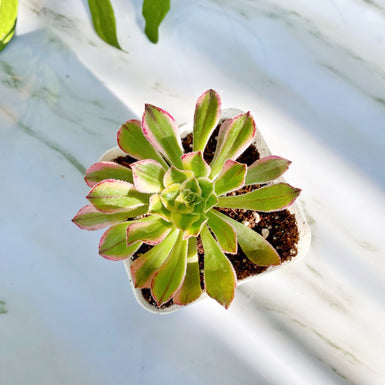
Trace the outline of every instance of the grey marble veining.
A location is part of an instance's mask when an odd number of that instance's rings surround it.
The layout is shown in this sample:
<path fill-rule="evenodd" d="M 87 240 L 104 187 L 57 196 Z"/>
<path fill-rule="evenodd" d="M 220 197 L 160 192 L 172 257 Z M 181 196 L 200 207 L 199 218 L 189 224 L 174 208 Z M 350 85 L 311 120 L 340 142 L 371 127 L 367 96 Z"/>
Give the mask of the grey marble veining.
<path fill-rule="evenodd" d="M 114 1 L 122 52 L 105 45 L 92 30 L 85 1 L 29 0 L 21 3 L 16 39 L 0 54 L 0 169 L 3 205 L 0 215 L 1 245 L 0 256 L 0 385 L 32 384 L 197 384 L 320 385 L 329 384 L 380 385 L 385 383 L 385 274 L 383 233 L 385 226 L 384 188 L 385 184 L 385 3 L 379 0 L 333 0 L 315 3 L 302 0 L 236 1 L 201 0 L 197 2 L 173 1 L 171 11 L 160 28 L 160 44 L 152 45 L 144 38 L 139 2 Z M 136 304 L 122 264 L 104 260 L 96 254 L 100 233 L 83 233 L 69 221 L 85 201 L 84 170 L 115 144 L 115 131 L 124 121 L 141 116 L 145 101 L 167 109 L 182 124 L 192 120 L 195 99 L 208 87 L 220 92 L 224 105 L 251 111 L 272 152 L 294 161 L 287 175 L 288 182 L 303 189 L 300 200 L 313 234 L 312 248 L 304 260 L 241 286 L 228 312 L 209 299 L 162 318 L 147 313 Z"/>

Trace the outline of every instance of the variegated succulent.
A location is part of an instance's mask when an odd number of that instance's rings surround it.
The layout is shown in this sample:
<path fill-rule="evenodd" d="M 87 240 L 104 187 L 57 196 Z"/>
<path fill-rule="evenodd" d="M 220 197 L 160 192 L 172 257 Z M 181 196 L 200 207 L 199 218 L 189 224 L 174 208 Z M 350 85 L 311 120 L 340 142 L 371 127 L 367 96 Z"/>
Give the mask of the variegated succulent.
<path fill-rule="evenodd" d="M 178 128 L 172 116 L 160 108 L 147 104 L 141 121 L 129 120 L 118 130 L 117 141 L 120 148 L 137 161 L 132 163 L 129 168 L 114 162 L 98 162 L 87 170 L 85 181 L 92 188 L 87 197 L 91 204 L 82 208 L 72 220 L 82 229 L 94 230 L 110 226 L 100 239 L 99 252 L 103 257 L 114 260 L 121 260 L 133 256 L 143 243 L 153 246 L 131 262 L 131 273 L 136 288 L 148 288 L 159 306 L 172 298 L 175 304 L 185 305 L 195 300 L 202 294 L 197 247 L 198 236 L 204 248 L 204 289 L 208 295 L 227 308 L 233 300 L 237 278 L 233 267 L 225 253 L 237 253 L 238 244 L 249 259 L 255 264 L 264 266 L 280 264 L 281 260 L 275 249 L 259 234 L 245 225 L 221 213 L 216 208 L 234 208 L 266 212 L 283 209 L 295 200 L 300 190 L 283 183 L 269 183 L 284 173 L 290 164 L 288 160 L 275 156 L 259 159 L 249 166 L 235 161 L 253 142 L 257 128 L 249 112 L 223 121 L 218 132 L 216 149 L 212 161 L 208 165 L 203 154 L 209 139 L 219 122 L 222 103 L 217 93 L 210 89 L 200 96 L 197 102 L 194 116 L 192 152 L 184 153 Z M 245 185 L 266 184 L 262 187 L 240 195 L 229 194 Z"/>

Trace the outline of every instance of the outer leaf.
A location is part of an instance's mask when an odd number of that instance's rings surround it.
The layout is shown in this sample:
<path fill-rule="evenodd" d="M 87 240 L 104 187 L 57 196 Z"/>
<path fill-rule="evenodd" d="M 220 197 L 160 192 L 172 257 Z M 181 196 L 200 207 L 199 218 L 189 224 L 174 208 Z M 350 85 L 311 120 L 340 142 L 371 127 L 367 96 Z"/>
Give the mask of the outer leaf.
<path fill-rule="evenodd" d="M 219 197 L 217 207 L 233 208 L 246 209 L 267 212 L 280 210 L 292 204 L 299 194 L 301 190 L 284 183 L 276 184 L 264 187 L 243 195 Z"/>
<path fill-rule="evenodd" d="M 98 211 L 93 205 L 87 205 L 80 209 L 79 211 L 72 220 L 79 228 L 87 230 L 97 230 L 126 220 L 146 213 L 149 210 L 147 205 L 138 207 L 132 210 L 109 214 Z"/>
<path fill-rule="evenodd" d="M 105 161 L 96 163 L 89 167 L 87 171 L 86 170 L 85 181 L 88 186 L 92 187 L 103 180 L 109 179 L 113 179 L 126 181 L 132 183 L 133 181 L 132 175 L 132 171 L 128 168 L 114 162 L 106 162 Z"/>
<path fill-rule="evenodd" d="M 159 163 L 154 160 L 150 159 L 139 161 L 130 165 L 133 171 L 133 177 L 135 186 L 138 191 L 150 193 L 154 193 L 162 191 L 163 187 L 163 179 L 165 172 L 164 168 Z"/>
<path fill-rule="evenodd" d="M 227 159 L 236 159 L 252 142 L 255 136 L 256 131 L 256 127 L 253 119 L 249 112 L 248 113 L 239 115 L 233 119 L 230 123 L 224 122 L 219 131 L 217 145 L 213 160 L 211 163 L 211 179 L 218 175 Z"/>
<path fill-rule="evenodd" d="M 177 229 L 172 229 L 164 241 L 150 249 L 150 250 L 133 261 L 130 268 L 134 283 L 135 287 L 142 288 L 150 288 L 152 280 L 155 274 L 158 270 L 161 265 L 165 260 L 169 254 L 176 241 L 178 233 Z"/>
<path fill-rule="evenodd" d="M 144 0 L 142 12 L 146 22 L 145 32 L 150 41 L 154 43 L 158 43 L 158 30 L 161 23 L 164 18 L 168 12 L 170 8 L 170 0 Z"/>
<path fill-rule="evenodd" d="M 205 253 L 204 258 L 204 274 L 206 293 L 213 298 L 226 308 L 228 308 L 234 297 L 236 282 L 236 277 L 234 269 L 232 265 L 225 255 L 221 250 L 206 226 L 202 230 L 201 237 Z"/>
<path fill-rule="evenodd" d="M 186 273 L 187 249 L 188 244 L 187 241 L 182 239 L 182 234 L 180 231 L 176 242 L 171 252 L 154 277 L 151 286 L 151 292 L 153 297 L 157 302 L 158 306 L 164 303 L 170 299 L 181 285 Z"/>
<path fill-rule="evenodd" d="M 178 128 L 172 116 L 165 111 L 157 107 L 147 104 L 145 106 L 145 111 L 143 115 L 142 122 L 143 133 L 149 142 L 160 152 L 166 156 L 173 165 L 181 169 L 182 167 L 181 156 L 183 152 Z"/>
<path fill-rule="evenodd" d="M 237 234 L 237 240 L 241 248 L 247 257 L 254 263 L 261 266 L 278 265 L 282 262 L 277 252 L 270 243 L 265 240 L 261 235 L 248 227 L 219 212 L 215 212 L 215 215 L 218 216 L 233 226 Z"/>
<path fill-rule="evenodd" d="M 167 164 L 161 156 L 154 148 L 151 143 L 147 140 L 143 133 L 140 120 L 128 120 L 125 124 L 121 126 L 117 133 L 117 141 L 120 148 L 125 152 L 134 158 L 139 160 L 144 159 L 151 159 L 155 160 L 161 164 L 166 168 L 168 168 Z"/>
<path fill-rule="evenodd" d="M 134 254 L 136 250 L 143 244 L 139 242 L 133 245 L 127 246 L 126 242 L 126 238 L 127 228 L 131 222 L 123 222 L 110 227 L 103 235 L 100 240 L 99 247 L 99 254 L 105 258 L 113 260 L 120 260 L 125 259 L 130 256 Z"/>
<path fill-rule="evenodd" d="M 207 143 L 207 142 L 218 123 L 221 110 L 221 101 L 219 95 L 214 90 L 210 89 L 202 94 L 198 99 L 196 106 L 194 118 L 193 137 L 193 151 L 203 151 Z"/>
<path fill-rule="evenodd" d="M 186 274 L 183 282 L 179 289 L 175 293 L 173 297 L 174 303 L 180 305 L 186 305 L 194 301 L 199 298 L 202 292 L 200 284 L 200 279 L 199 264 L 197 250 L 197 241 L 195 237 L 189 239 L 188 243 L 187 264 Z"/>
<path fill-rule="evenodd" d="M 149 204 L 149 195 L 137 191 L 132 184 L 127 182 L 108 179 L 97 184 L 91 189 L 87 197 L 88 200 L 94 205 L 97 210 L 107 213 L 115 213 L 121 211 L 128 211 L 126 210 Z"/>
<path fill-rule="evenodd" d="M 259 184 L 268 182 L 274 180 L 283 174 L 288 168 L 291 163 L 289 160 L 276 156 L 269 156 L 258 160 L 248 167 L 246 176 L 245 185 Z"/>
<path fill-rule="evenodd" d="M 221 195 L 228 192 L 241 188 L 244 184 L 246 174 L 247 166 L 230 159 L 227 160 L 222 169 L 215 182 L 215 191 L 217 195 Z"/>
<path fill-rule="evenodd" d="M 133 222 L 128 226 L 127 231 L 127 245 L 133 244 L 139 241 L 141 241 L 147 244 L 154 245 L 162 242 L 171 230 L 171 225 L 169 222 L 165 222 L 161 217 L 157 216 L 150 216 L 134 222 Z"/>
<path fill-rule="evenodd" d="M 101 39 L 107 43 L 119 49 L 121 49 L 117 39 L 116 30 L 116 25 L 114 13 L 112 6 L 109 0 L 88 0 L 89 5 L 93 23 L 95 30 Z"/>
<path fill-rule="evenodd" d="M 184 170 L 189 170 L 194 172 L 195 177 L 208 177 L 210 173 L 211 170 L 209 165 L 207 164 L 203 158 L 202 151 L 197 151 L 199 152 L 192 152 L 185 154 L 181 158 Z"/>
<path fill-rule="evenodd" d="M 218 215 L 216 210 L 209 210 L 206 214 L 209 219 L 208 224 L 210 228 L 214 233 L 217 240 L 222 250 L 227 253 L 233 253 L 233 254 L 237 253 L 237 237 L 233 227 L 229 223 L 224 220 Z"/>
<path fill-rule="evenodd" d="M 16 27 L 17 16 L 18 10 L 18 0 L 1 0 L 0 3 L 0 51 L 5 47 L 12 38 L 14 34 Z"/>

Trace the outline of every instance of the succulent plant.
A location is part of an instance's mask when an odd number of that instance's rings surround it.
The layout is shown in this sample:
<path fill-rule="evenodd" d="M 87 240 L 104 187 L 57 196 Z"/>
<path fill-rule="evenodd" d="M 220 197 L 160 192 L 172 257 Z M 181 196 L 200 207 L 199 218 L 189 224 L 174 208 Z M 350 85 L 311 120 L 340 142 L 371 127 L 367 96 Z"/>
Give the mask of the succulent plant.
<path fill-rule="evenodd" d="M 200 96 L 197 102 L 194 116 L 192 152 L 184 153 L 178 128 L 172 116 L 160 108 L 147 104 L 141 121 L 129 120 L 118 130 L 117 141 L 120 148 L 137 161 L 130 164 L 130 168 L 113 162 L 97 162 L 86 171 L 85 181 L 91 189 L 87 197 L 90 203 L 79 211 L 73 220 L 81 229 L 94 230 L 109 226 L 101 238 L 98 252 L 107 259 L 120 260 L 133 256 L 143 244 L 154 246 L 131 262 L 131 272 L 135 288 L 151 288 L 151 294 L 159 306 L 172 299 L 175 304 L 185 305 L 195 300 L 202 294 L 197 247 L 198 236 L 204 248 L 204 289 L 208 295 L 227 308 L 233 300 L 237 280 L 234 268 L 225 253 L 237 253 L 238 243 L 246 256 L 254 263 L 261 266 L 278 265 L 281 261 L 277 251 L 257 232 L 220 212 L 216 208 L 234 208 L 266 212 L 284 209 L 295 200 L 300 191 L 285 183 L 269 183 L 284 173 L 290 164 L 288 160 L 275 156 L 269 156 L 258 160 L 249 166 L 235 161 L 253 142 L 256 132 L 255 122 L 249 112 L 223 121 L 220 125 L 214 157 L 209 165 L 205 160 L 203 154 L 209 139 L 220 120 L 221 102 L 218 93 L 210 89 Z M 228 194 L 245 186 L 256 184 L 263 186 L 250 192 L 238 195 Z"/>

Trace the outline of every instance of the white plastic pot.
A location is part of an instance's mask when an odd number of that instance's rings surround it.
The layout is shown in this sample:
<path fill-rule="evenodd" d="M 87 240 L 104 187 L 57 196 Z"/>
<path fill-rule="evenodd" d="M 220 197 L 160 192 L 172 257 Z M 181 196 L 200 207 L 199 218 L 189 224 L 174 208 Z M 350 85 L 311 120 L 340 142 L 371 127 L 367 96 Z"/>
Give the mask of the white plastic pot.
<path fill-rule="evenodd" d="M 297 201 L 288 207 L 289 212 L 295 215 L 296 222 L 299 234 L 299 239 L 297 245 L 297 255 L 290 260 L 286 261 L 279 265 L 270 267 L 260 273 L 238 281 L 237 286 L 256 278 L 264 274 L 269 273 L 282 268 L 288 264 L 295 262 L 304 257 L 310 247 L 311 239 L 311 233 Z M 174 305 L 163 309 L 159 309 L 149 304 L 143 296 L 141 290 L 134 287 L 130 269 L 131 259 L 129 258 L 123 261 L 135 296 L 140 305 L 150 312 L 161 314 L 167 314 L 186 306 L 172 304 Z M 271 155 L 270 151 L 260 132 L 257 130 L 256 138 L 253 144 L 256 146 L 261 158 Z M 119 147 L 115 147 L 103 154 L 99 161 L 112 161 L 118 157 L 127 155 Z M 236 109 L 226 109 L 222 111 L 221 120 L 232 118 L 244 112 Z M 192 124 L 187 124 L 180 127 L 180 133 L 182 138 L 192 131 Z M 204 291 L 198 300 L 207 298 L 207 295 Z M 273 182 L 285 182 L 285 178 L 281 177 Z"/>

